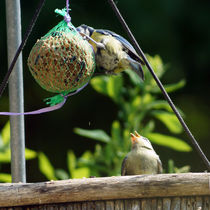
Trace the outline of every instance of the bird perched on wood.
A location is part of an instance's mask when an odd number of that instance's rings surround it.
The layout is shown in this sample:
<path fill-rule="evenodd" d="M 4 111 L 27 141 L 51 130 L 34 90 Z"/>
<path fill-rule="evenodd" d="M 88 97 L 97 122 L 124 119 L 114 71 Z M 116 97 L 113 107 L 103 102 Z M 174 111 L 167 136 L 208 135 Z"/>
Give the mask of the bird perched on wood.
<path fill-rule="evenodd" d="M 162 173 L 162 164 L 159 158 L 159 157 L 154 150 L 149 140 L 145 137 L 141 136 L 135 131 L 135 135 L 131 133 L 132 148 L 131 150 L 124 159 L 122 163 L 121 171 L 121 175 L 123 176 L 128 175 L 151 174 L 155 174 Z"/>
<path fill-rule="evenodd" d="M 95 29 L 84 24 L 76 28 L 77 30 L 84 38 L 88 40 L 93 47 L 95 54 L 96 64 L 99 69 L 107 74 L 115 74 L 123 71 L 126 69 L 130 69 L 136 72 L 139 77 L 144 81 L 144 74 L 141 65 L 145 65 L 143 61 L 139 56 L 133 47 L 126 39 L 119 35 L 111 31 L 102 29 Z"/>

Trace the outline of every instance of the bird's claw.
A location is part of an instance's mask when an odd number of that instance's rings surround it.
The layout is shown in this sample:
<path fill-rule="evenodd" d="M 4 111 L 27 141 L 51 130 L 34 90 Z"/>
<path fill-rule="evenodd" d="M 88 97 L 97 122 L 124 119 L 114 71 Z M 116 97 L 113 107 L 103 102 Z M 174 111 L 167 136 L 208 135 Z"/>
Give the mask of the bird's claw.
<path fill-rule="evenodd" d="M 99 42 L 97 42 L 91 38 L 91 37 L 87 35 L 82 32 L 79 32 L 83 37 L 86 41 L 87 39 L 93 42 L 98 48 L 106 50 L 105 49 L 105 45 Z"/>

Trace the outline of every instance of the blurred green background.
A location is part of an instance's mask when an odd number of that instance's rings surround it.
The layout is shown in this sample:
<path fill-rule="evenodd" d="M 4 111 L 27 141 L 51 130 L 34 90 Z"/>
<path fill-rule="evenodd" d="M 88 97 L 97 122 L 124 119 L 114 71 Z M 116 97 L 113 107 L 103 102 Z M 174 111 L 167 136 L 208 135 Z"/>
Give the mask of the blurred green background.
<path fill-rule="evenodd" d="M 163 62 L 169 66 L 169 69 L 162 79 L 163 84 L 174 83 L 182 79 L 186 79 L 186 86 L 182 89 L 170 95 L 174 102 L 185 114 L 185 121 L 198 141 L 201 147 L 210 159 L 209 149 L 210 145 L 209 140 L 210 99 L 209 94 L 210 88 L 209 84 L 210 72 L 210 29 L 209 25 L 210 21 L 210 2 L 206 0 L 200 1 L 184 1 L 180 0 L 172 1 L 162 0 L 158 1 L 134 0 L 130 1 L 122 0 L 118 0 L 117 4 L 128 25 L 139 43 L 143 51 L 153 56 L 157 54 L 162 58 Z M 26 133 L 26 146 L 31 149 L 44 152 L 56 168 L 66 168 L 66 154 L 69 149 L 73 150 L 78 157 L 87 149 L 94 151 L 95 142 L 90 140 L 86 140 L 82 137 L 77 135 L 73 132 L 73 128 L 78 127 L 89 129 L 102 129 L 109 133 L 112 121 L 116 120 L 117 110 L 116 105 L 108 98 L 95 92 L 90 85 L 79 94 L 70 98 L 65 106 L 61 109 L 55 112 L 42 115 L 32 116 L 25 117 Z M 25 104 L 25 110 L 30 111 L 44 106 L 43 99 L 53 95 L 43 89 L 35 82 L 30 73 L 26 64 L 27 58 L 30 51 L 36 40 L 45 34 L 61 20 L 54 12 L 54 8 L 63 8 L 65 5 L 65 1 L 48 0 L 45 5 L 23 52 Z M 82 24 L 86 24 L 96 28 L 102 28 L 112 30 L 127 38 L 125 33 L 111 9 L 107 1 L 85 0 L 70 0 L 72 23 L 76 26 Z M 193 172 L 198 171 L 204 171 L 205 167 L 195 150 L 189 153 L 179 153 L 161 146 L 154 145 L 155 149 L 163 161 L 164 167 L 167 167 L 167 159 L 173 159 L 178 167 L 186 165 L 190 165 Z M 1 66 L 0 77 L 2 81 L 7 69 L 7 62 L 5 6 L 5 2 L 0 0 L 0 9 L 1 13 L 0 26 L 0 60 Z M 38 2 L 37 0 L 26 1 L 22 0 L 21 5 L 22 29 L 24 33 L 32 17 Z M 45 177 L 39 173 L 37 160 L 31 160 L 27 162 L 27 181 L 40 181 L 45 180 Z M 6 89 L 0 101 L 0 110 L 4 111 L 8 110 L 8 90 Z M 0 128 L 2 128 L 8 120 L 8 117 L 0 117 Z M 1 165 L 1 171 L 10 172 L 9 165 Z M 184 133 L 179 136 L 191 145 L 187 137 Z M 163 128 L 159 126 L 159 130 L 163 133 Z"/>

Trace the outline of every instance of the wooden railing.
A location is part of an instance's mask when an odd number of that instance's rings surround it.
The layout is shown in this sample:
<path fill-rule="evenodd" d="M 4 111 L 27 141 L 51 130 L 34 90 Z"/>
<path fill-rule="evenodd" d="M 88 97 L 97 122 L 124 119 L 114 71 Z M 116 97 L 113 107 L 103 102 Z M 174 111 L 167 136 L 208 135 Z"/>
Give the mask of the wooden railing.
<path fill-rule="evenodd" d="M 208 210 L 210 207 L 210 173 L 186 173 L 184 174 L 170 174 L 148 175 L 114 177 L 74 179 L 58 181 L 53 181 L 37 183 L 14 183 L 0 184 L 0 207 L 27 207 L 27 209 L 100 209 L 171 209 L 193 209 Z"/>

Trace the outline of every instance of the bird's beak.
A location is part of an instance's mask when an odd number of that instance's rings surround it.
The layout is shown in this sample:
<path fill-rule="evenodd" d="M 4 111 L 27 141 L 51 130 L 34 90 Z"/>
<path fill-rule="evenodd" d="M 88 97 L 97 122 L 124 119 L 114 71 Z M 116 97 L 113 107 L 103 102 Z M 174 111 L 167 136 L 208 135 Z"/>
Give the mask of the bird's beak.
<path fill-rule="evenodd" d="M 139 138 L 141 137 L 139 133 L 136 131 L 135 132 L 135 136 Z"/>
<path fill-rule="evenodd" d="M 131 135 L 131 139 L 132 145 L 136 143 L 137 143 L 137 135 L 136 137 L 133 133 L 129 134 Z"/>

